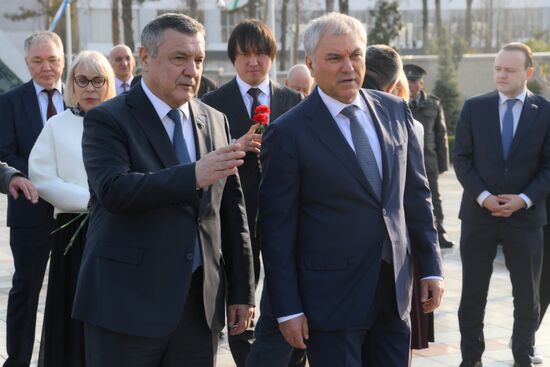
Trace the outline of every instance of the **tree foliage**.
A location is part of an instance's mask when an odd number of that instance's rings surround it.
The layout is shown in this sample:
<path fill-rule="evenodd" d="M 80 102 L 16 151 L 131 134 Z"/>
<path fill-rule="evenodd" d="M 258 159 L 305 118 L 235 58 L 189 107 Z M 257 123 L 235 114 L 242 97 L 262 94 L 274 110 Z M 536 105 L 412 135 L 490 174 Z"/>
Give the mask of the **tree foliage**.
<path fill-rule="evenodd" d="M 444 110 L 447 127 L 449 134 L 454 134 L 455 128 L 460 112 L 460 100 L 459 85 L 456 70 L 454 66 L 451 48 L 448 41 L 445 30 L 439 40 L 438 78 L 435 83 L 433 94 L 439 97 Z"/>
<path fill-rule="evenodd" d="M 391 41 L 395 39 L 398 35 L 403 26 L 403 23 L 399 7 L 398 1 L 378 0 L 374 9 L 370 11 L 370 15 L 375 18 L 374 26 L 369 35 L 369 44 L 383 44 L 390 45 Z"/>

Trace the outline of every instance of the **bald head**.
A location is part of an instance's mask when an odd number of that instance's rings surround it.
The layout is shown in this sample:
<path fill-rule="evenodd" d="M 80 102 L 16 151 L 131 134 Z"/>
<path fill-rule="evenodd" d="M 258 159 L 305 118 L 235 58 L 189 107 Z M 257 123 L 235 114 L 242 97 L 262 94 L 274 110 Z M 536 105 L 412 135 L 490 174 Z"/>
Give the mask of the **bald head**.
<path fill-rule="evenodd" d="M 130 48 L 124 44 L 120 44 L 113 47 L 110 52 L 109 56 L 109 60 L 112 67 L 114 71 L 116 78 L 120 80 L 125 82 L 129 80 L 133 75 L 133 71 L 135 67 L 135 59 Z"/>
<path fill-rule="evenodd" d="M 296 64 L 289 69 L 287 78 L 285 81 L 285 85 L 290 88 L 295 90 L 301 93 L 305 96 L 309 95 L 313 85 L 313 78 L 312 78 L 309 70 L 305 64 Z"/>

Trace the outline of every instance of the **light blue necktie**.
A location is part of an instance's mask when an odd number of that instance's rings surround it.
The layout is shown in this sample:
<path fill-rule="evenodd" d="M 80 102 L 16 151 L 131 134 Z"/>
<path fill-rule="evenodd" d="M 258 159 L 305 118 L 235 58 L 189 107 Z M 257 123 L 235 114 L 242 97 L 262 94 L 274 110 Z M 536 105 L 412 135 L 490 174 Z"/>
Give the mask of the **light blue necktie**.
<path fill-rule="evenodd" d="M 357 106 L 351 105 L 344 108 L 340 113 L 350 120 L 350 128 L 352 140 L 355 150 L 357 160 L 365 176 L 370 184 L 378 199 L 381 200 L 382 194 L 382 181 L 374 153 L 366 133 L 359 121 L 356 114 Z M 391 242 L 385 233 L 382 248 L 381 258 L 387 263 L 392 264 L 392 251 Z"/>
<path fill-rule="evenodd" d="M 514 118 L 512 110 L 514 106 L 518 99 L 510 99 L 506 101 L 507 108 L 503 117 L 502 124 L 502 130 L 501 134 L 503 153 L 504 159 L 506 160 L 508 156 L 513 139 Z"/>
<path fill-rule="evenodd" d="M 185 140 L 183 136 L 182 124 L 180 112 L 176 109 L 173 109 L 168 112 L 168 116 L 174 123 L 174 129 L 172 143 L 177 156 L 180 163 L 190 163 L 191 161 L 190 157 Z M 202 257 L 198 235 L 195 226 L 195 244 L 193 260 L 192 271 L 194 272 L 198 267 L 202 265 Z"/>

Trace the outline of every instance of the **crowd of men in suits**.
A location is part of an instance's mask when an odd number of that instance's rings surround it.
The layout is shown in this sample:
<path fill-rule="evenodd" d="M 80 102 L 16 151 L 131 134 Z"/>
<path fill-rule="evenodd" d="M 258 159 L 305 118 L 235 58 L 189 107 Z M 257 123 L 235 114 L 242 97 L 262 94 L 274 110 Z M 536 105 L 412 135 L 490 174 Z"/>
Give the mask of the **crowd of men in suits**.
<path fill-rule="evenodd" d="M 126 45 L 116 45 L 109 54 L 119 96 L 85 113 L 82 151 L 91 193 L 89 229 L 71 316 L 85 324 L 86 364 L 92 367 L 215 366 L 219 333 L 227 322 L 230 348 L 237 366 L 305 366 L 306 352 L 310 366 L 408 366 L 409 358 L 412 257 L 417 261 L 423 312 L 431 312 L 439 306 L 444 290 L 440 249 L 454 246 L 445 237 L 437 177 L 447 169 L 448 145 L 441 101 L 423 91 L 424 70 L 413 64 L 404 69 L 411 88 L 411 103 L 381 91 L 362 89 L 367 39 L 364 25 L 351 16 L 331 12 L 311 21 L 304 34 L 305 63 L 290 68 L 285 87 L 268 78 L 277 49 L 273 32 L 258 19 L 246 19 L 234 27 L 228 42 L 228 54 L 237 76 L 220 87 L 201 75 L 205 61 L 204 26 L 190 16 L 168 13 L 155 18 L 143 28 L 139 53 L 142 76 L 134 77 L 135 57 Z M 516 43 L 504 46 L 494 59 L 497 91 L 467 100 L 458 123 L 454 159 L 458 180 L 463 184 L 461 250 L 464 286 L 459 313 L 463 367 L 482 367 L 484 307 L 497 245 L 502 244 L 513 284 L 515 305 L 512 347 L 516 367 L 535 364 L 534 336 L 548 302 L 548 292 L 539 292 L 546 218 L 545 196 L 550 188 L 550 102 L 525 89 L 535 67 L 528 46 Z M 9 192 L 8 223 L 15 270 L 8 303 L 6 366 L 30 366 L 38 300 L 51 245 L 53 210 L 26 177 L 29 152 L 48 119 L 65 108 L 61 78 L 64 65 L 63 46 L 55 40 L 25 43 L 25 58 L 32 80 L 0 96 L 0 161 L 0 183 L 2 192 Z M 257 324 L 252 326 L 262 259 L 266 271 Z M 264 135 L 254 117 L 258 107 L 269 106 L 269 125 Z M 413 118 L 425 125 L 423 149 L 416 138 Z"/>

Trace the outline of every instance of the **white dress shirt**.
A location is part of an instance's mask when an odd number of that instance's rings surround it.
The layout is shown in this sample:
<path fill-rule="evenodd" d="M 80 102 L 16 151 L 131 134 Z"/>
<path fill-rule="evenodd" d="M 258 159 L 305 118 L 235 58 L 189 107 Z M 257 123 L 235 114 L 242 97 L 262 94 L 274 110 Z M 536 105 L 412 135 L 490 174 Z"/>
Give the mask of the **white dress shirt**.
<path fill-rule="evenodd" d="M 513 135 L 515 135 L 518 125 L 521 113 L 527 94 L 527 90 L 525 87 L 522 92 L 514 98 L 518 100 L 515 104 L 512 109 L 513 119 Z M 510 98 L 503 94 L 504 93 L 499 92 L 499 115 L 501 132 L 502 134 L 502 127 L 504 115 L 507 109 L 507 102 Z M 484 206 L 483 205 L 484 200 L 492 194 L 485 190 L 478 196 L 477 201 L 480 206 Z M 518 196 L 522 198 L 526 205 L 527 209 L 531 207 L 533 204 L 531 200 L 526 194 L 520 193 Z"/>
<path fill-rule="evenodd" d="M 32 149 L 29 158 L 29 177 L 35 186 L 40 197 L 54 206 L 54 218 L 60 213 L 82 213 L 86 211 L 88 202 L 90 197 L 87 176 L 84 165 L 82 151 L 83 117 L 74 114 L 68 109 L 52 117 L 44 127 Z"/>
<path fill-rule="evenodd" d="M 46 92 L 42 92 L 46 89 L 38 84 L 33 80 L 34 87 L 36 92 L 43 124 L 45 125 L 47 121 L 47 116 L 48 96 Z M 52 100 L 58 114 L 64 111 L 65 109 L 62 92 L 62 84 L 60 79 L 54 87 L 55 91 L 52 97 Z"/>
<path fill-rule="evenodd" d="M 251 110 L 253 102 L 253 97 L 248 94 L 248 90 L 253 87 L 245 82 L 237 75 L 236 79 L 242 98 L 247 110 L 250 117 L 252 116 Z M 260 105 L 265 105 L 270 106 L 270 80 L 271 79 L 267 78 L 258 85 L 254 88 L 259 88 L 261 92 L 258 98 Z"/>
<path fill-rule="evenodd" d="M 126 90 L 127 92 L 130 88 L 131 83 L 133 79 L 133 77 L 131 77 L 126 81 L 121 81 L 120 79 L 116 78 L 115 79 L 115 87 L 117 95 L 119 95 L 125 92 L 123 85 L 124 84 L 128 85 L 127 86 Z"/>
<path fill-rule="evenodd" d="M 148 88 L 143 79 L 141 79 L 141 85 L 146 95 L 151 102 L 163 125 L 171 141 L 173 140 L 174 126 L 174 122 L 168 116 L 168 112 L 170 112 L 172 108 L 158 97 Z M 178 110 L 182 119 L 182 127 L 183 135 L 187 148 L 191 162 L 195 162 L 196 160 L 194 133 L 190 116 L 189 103 L 187 102 L 178 108 Z"/>

